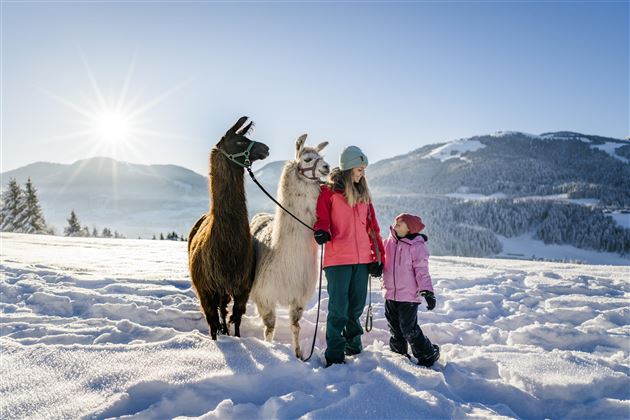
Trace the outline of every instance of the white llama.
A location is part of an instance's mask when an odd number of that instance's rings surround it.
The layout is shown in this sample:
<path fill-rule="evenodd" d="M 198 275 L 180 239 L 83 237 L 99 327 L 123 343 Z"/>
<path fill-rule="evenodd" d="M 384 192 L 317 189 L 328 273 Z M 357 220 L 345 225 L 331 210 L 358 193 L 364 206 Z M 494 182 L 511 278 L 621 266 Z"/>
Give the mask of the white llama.
<path fill-rule="evenodd" d="M 275 216 L 268 213 L 260 213 L 254 216 L 250 225 L 256 251 L 256 274 L 250 297 L 256 304 L 264 325 L 264 336 L 267 341 L 273 341 L 276 317 L 275 309 L 277 304 L 289 307 L 293 348 L 297 357 L 302 359 L 302 353 L 299 342 L 300 320 L 305 306 L 315 290 L 318 277 L 318 247 L 310 231 L 277 206 Z M 324 142 L 315 147 L 305 146 L 306 133 L 296 140 L 296 158 L 287 162 L 283 169 L 277 192 L 277 200 L 292 213 L 309 226 L 313 226 L 316 219 L 316 205 L 320 190 L 320 178 L 328 175 L 330 169 L 319 153 L 329 142 Z"/>

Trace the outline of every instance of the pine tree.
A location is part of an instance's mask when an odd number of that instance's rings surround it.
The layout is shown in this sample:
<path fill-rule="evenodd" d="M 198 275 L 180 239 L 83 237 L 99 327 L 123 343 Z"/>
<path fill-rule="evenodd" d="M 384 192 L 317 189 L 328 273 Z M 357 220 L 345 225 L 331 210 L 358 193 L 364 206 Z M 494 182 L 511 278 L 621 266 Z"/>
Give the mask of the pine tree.
<path fill-rule="evenodd" d="M 155 233 L 152 238 L 152 240 L 156 240 L 156 238 Z"/>
<path fill-rule="evenodd" d="M 37 191 L 29 177 L 26 184 L 24 199 L 24 207 L 22 223 L 22 230 L 26 233 L 46 233 L 47 229 L 45 220 L 44 219 L 37 195 Z"/>
<path fill-rule="evenodd" d="M 64 230 L 64 235 L 67 236 L 79 236 L 81 233 L 81 227 L 78 219 L 74 211 L 75 210 L 72 210 L 70 216 L 67 220 L 68 221 L 68 225 Z"/>
<path fill-rule="evenodd" d="M 88 227 L 84 225 L 80 232 L 80 236 L 85 237 L 90 237 L 90 231 Z"/>
<path fill-rule="evenodd" d="M 23 197 L 24 193 L 22 189 L 17 182 L 15 178 L 11 178 L 9 182 L 8 187 L 2 195 L 2 208 L 0 212 L 0 227 L 2 231 L 13 232 L 22 232 L 23 227 L 22 223 L 24 215 L 23 214 L 25 207 L 25 201 Z"/>
<path fill-rule="evenodd" d="M 102 235 L 102 237 L 106 238 L 110 238 L 112 237 L 112 233 L 110 229 L 108 228 L 103 228 Z"/>
<path fill-rule="evenodd" d="M 97 237 L 99 236 L 96 227 L 93 227 L 92 233 L 92 237 Z"/>
<path fill-rule="evenodd" d="M 162 233 L 160 233 L 160 240 L 164 240 L 164 237 Z"/>

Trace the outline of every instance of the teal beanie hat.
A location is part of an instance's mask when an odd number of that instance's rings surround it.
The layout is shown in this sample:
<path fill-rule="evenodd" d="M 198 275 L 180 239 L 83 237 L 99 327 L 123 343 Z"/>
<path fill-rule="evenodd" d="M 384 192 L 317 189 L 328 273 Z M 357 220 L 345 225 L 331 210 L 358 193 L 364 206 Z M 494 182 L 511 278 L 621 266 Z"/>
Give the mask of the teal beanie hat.
<path fill-rule="evenodd" d="M 347 146 L 342 152 L 340 156 L 339 165 L 340 169 L 343 171 L 362 166 L 368 166 L 368 158 L 362 151 L 359 147 L 355 146 Z"/>

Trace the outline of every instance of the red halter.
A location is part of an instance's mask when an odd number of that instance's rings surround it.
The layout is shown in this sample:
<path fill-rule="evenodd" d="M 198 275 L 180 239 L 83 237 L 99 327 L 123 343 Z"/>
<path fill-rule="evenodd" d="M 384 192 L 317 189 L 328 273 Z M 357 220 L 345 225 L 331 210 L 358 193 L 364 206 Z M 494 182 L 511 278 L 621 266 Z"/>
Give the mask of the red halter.
<path fill-rule="evenodd" d="M 310 167 L 304 168 L 299 165 L 298 166 L 298 172 L 304 176 L 305 177 L 312 180 L 319 180 L 320 178 L 321 177 L 317 176 L 315 172 L 318 162 L 322 160 L 322 159 L 323 158 L 320 157 L 316 158 L 314 164 Z M 307 172 L 312 172 L 311 176 L 307 175 Z"/>

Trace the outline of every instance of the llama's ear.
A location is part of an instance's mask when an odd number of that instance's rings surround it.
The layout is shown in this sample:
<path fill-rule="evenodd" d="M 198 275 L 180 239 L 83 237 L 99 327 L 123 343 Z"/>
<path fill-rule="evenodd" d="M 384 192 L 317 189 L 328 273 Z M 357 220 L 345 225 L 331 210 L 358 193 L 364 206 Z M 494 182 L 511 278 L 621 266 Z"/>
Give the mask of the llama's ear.
<path fill-rule="evenodd" d="M 250 121 L 249 124 L 248 124 L 237 131 L 238 136 L 239 135 L 246 136 L 251 132 L 254 125 L 253 121 Z"/>
<path fill-rule="evenodd" d="M 248 117 L 246 116 L 242 116 L 226 133 L 226 135 L 232 135 L 236 133 L 238 129 L 242 127 L 245 122 L 247 121 Z"/>
<path fill-rule="evenodd" d="M 300 158 L 299 157 L 300 152 L 304 145 L 307 137 L 307 134 L 302 134 L 304 135 L 299 136 L 296 142 L 296 158 Z"/>
<path fill-rule="evenodd" d="M 317 151 L 320 152 L 330 143 L 327 141 L 323 141 L 325 142 L 320 143 L 316 148 Z"/>

